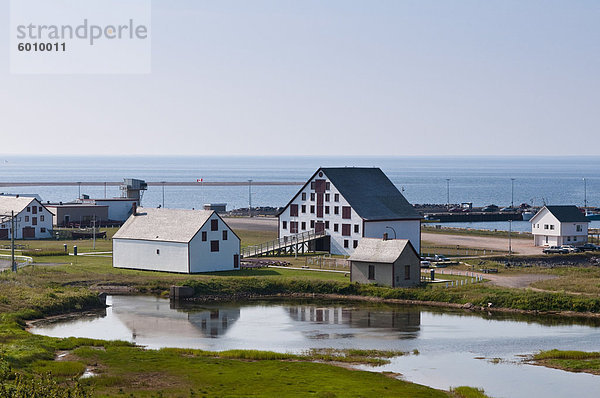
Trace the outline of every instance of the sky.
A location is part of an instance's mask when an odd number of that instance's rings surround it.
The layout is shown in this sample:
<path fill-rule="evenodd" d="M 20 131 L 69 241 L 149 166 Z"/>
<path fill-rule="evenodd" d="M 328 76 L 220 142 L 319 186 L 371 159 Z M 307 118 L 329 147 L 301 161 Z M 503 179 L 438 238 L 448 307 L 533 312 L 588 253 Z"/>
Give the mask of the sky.
<path fill-rule="evenodd" d="M 9 73 L 9 34 L 0 34 L 0 75 L 0 154 L 186 155 L 393 155 L 599 155 L 598 140 L 600 113 L 600 1 L 508 0 L 501 1 L 355 0 L 153 0 L 152 5 L 152 71 L 148 74 L 106 75 L 21 75 Z M 9 25 L 8 1 L 0 4 L 0 27 Z"/>

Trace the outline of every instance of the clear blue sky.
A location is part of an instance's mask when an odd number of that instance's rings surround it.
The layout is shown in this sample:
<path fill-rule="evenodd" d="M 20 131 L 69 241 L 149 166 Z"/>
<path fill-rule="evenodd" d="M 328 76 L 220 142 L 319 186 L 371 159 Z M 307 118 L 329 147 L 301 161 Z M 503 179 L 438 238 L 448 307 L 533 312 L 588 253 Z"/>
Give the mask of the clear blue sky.
<path fill-rule="evenodd" d="M 282 0 L 252 1 L 154 0 L 152 14 L 152 73 L 148 75 L 9 75 L 8 56 L 0 57 L 0 130 L 2 138 L 0 153 L 186 154 L 251 155 L 474 155 L 599 154 L 600 112 L 600 1 L 423 1 Z M 0 26 L 8 26 L 8 1 L 0 5 Z M 8 33 L 0 35 L 0 53 L 8 55 Z"/>

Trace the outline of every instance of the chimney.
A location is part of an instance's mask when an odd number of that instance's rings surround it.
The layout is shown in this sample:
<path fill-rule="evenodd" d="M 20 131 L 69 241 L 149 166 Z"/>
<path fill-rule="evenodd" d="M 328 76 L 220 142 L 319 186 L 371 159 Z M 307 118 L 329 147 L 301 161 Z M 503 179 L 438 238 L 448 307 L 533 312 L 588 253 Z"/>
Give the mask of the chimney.
<path fill-rule="evenodd" d="M 388 239 L 388 233 L 384 233 L 383 236 L 383 241 L 387 241 Z"/>
<path fill-rule="evenodd" d="M 16 198 L 19 198 L 19 194 L 16 194 Z"/>
<path fill-rule="evenodd" d="M 132 215 L 137 216 L 137 202 L 134 201 L 132 205 Z"/>

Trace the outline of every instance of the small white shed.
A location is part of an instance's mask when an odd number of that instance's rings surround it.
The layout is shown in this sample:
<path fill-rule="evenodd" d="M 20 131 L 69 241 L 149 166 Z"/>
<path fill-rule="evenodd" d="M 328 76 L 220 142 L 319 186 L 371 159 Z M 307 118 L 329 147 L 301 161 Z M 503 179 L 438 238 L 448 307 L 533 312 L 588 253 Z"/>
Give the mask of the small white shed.
<path fill-rule="evenodd" d="M 393 287 L 405 287 L 414 286 L 420 283 L 420 257 L 409 240 L 403 239 L 386 240 L 388 239 L 362 238 L 356 249 L 349 259 L 351 270 L 350 278 L 352 282 L 371 283 Z"/>
<path fill-rule="evenodd" d="M 239 269 L 240 257 L 240 239 L 215 211 L 202 210 L 134 208 L 134 212 L 113 237 L 113 267 L 122 268 L 183 273 L 194 273 L 231 270 Z"/>

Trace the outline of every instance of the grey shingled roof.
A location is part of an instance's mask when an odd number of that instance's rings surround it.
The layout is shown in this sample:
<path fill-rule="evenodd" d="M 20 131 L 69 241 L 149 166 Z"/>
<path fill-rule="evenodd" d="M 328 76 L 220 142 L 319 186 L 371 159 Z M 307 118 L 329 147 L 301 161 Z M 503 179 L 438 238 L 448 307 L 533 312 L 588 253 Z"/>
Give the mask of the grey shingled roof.
<path fill-rule="evenodd" d="M 130 239 L 160 241 L 187 243 L 193 238 L 215 211 L 209 210 L 192 210 L 170 209 L 138 208 L 136 216 L 130 216 L 120 229 L 114 234 L 113 239 Z"/>
<path fill-rule="evenodd" d="M 545 207 L 561 222 L 589 222 L 589 219 L 579 210 L 577 206 L 573 205 L 550 205 Z"/>
<path fill-rule="evenodd" d="M 19 213 L 28 206 L 36 199 L 31 197 L 27 197 L 5 196 L 0 196 L 0 216 L 10 216 L 12 210 L 15 214 L 15 215 Z"/>
<path fill-rule="evenodd" d="M 392 263 L 397 260 L 405 249 L 410 246 L 409 240 L 402 239 L 386 240 L 375 238 L 362 238 L 353 253 L 348 260 L 352 261 L 382 263 Z"/>
<path fill-rule="evenodd" d="M 367 220 L 418 219 L 422 218 L 380 168 L 367 168 L 346 167 L 342 168 L 320 168 L 360 217 Z"/>

